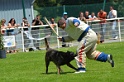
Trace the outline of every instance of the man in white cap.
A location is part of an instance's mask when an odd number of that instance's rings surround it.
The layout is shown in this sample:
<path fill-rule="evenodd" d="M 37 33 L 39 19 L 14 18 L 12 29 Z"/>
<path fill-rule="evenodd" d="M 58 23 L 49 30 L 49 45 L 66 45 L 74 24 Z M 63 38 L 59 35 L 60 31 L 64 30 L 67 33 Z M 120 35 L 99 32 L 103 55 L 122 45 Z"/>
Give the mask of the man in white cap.
<path fill-rule="evenodd" d="M 67 13 L 68 12 L 63 12 L 63 17 L 61 18 L 67 20 L 67 16 L 68 18 Z"/>

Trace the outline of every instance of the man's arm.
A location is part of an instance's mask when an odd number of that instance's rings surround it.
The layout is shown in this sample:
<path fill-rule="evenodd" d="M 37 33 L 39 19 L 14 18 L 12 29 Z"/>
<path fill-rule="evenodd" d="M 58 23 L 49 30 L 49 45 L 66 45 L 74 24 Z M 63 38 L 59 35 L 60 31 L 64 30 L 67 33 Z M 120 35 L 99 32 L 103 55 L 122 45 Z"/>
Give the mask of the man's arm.
<path fill-rule="evenodd" d="M 43 24 L 43 23 L 40 19 L 39 21 L 42 26 Z"/>
<path fill-rule="evenodd" d="M 34 26 L 36 22 L 36 20 L 35 18 L 32 22 L 32 26 Z"/>
<path fill-rule="evenodd" d="M 117 15 L 117 11 L 115 10 L 113 10 L 111 11 L 113 16 L 114 16 L 114 19 Z"/>

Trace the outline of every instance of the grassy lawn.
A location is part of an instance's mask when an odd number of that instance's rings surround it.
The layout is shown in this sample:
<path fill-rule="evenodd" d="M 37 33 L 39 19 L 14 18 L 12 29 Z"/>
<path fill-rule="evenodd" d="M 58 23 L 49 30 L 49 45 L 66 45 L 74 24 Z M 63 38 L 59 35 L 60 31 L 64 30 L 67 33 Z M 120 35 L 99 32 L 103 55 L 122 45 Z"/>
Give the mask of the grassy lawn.
<path fill-rule="evenodd" d="M 106 43 L 98 45 L 97 49 L 106 53 L 110 53 L 113 55 L 115 62 L 115 66 L 113 69 L 108 62 L 105 63 L 87 59 L 87 64 L 86 69 L 87 69 L 86 73 L 76 74 L 74 74 L 74 70 L 66 66 L 67 65 L 62 66 L 63 71 L 65 72 L 60 75 L 56 75 L 57 71 L 56 66 L 52 63 L 50 64 L 49 69 L 49 74 L 45 74 L 45 64 L 44 60 L 45 52 L 44 50 L 40 51 L 30 52 L 23 53 L 25 52 L 21 52 L 14 54 L 7 54 L 7 58 L 3 59 L 0 59 L 0 82 L 123 82 L 124 80 L 123 76 L 124 74 L 124 42 L 121 42 L 117 43 Z M 68 48 L 61 48 L 58 50 L 65 51 L 69 50 L 74 52 L 76 51 L 76 47 L 72 47 Z M 74 59 L 71 63 L 76 67 L 76 63 Z"/>

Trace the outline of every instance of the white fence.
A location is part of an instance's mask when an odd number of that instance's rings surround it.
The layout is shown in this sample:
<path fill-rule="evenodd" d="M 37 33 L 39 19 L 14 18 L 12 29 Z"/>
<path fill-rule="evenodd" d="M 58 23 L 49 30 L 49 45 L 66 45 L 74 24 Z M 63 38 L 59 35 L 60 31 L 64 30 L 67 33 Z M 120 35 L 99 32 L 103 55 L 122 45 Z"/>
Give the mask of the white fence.
<path fill-rule="evenodd" d="M 63 42 L 59 42 L 59 40 L 57 38 L 56 34 L 53 32 L 52 31 L 48 25 L 41 25 L 39 26 L 23 27 L 19 27 L 14 29 L 15 33 L 16 46 L 16 49 L 20 51 L 24 51 L 23 52 L 27 49 L 28 50 L 29 48 L 33 48 L 35 49 L 36 47 L 40 47 L 41 49 L 45 49 L 45 47 L 44 40 L 39 40 L 42 39 L 42 37 L 44 37 L 48 35 L 52 35 L 48 38 L 48 40 L 50 47 L 54 48 L 58 48 L 61 47 L 62 43 Z M 104 36 L 105 43 L 110 42 L 117 42 L 124 41 L 124 17 L 120 17 L 122 18 L 109 19 L 105 19 L 107 20 L 106 25 L 106 30 Z M 89 21 L 87 22 L 95 32 L 100 33 L 101 31 L 100 25 L 99 21 L 101 20 L 95 20 L 93 21 Z M 117 34 L 119 38 L 117 40 L 113 39 L 112 38 L 111 33 L 112 35 L 112 23 L 111 21 L 113 20 L 117 20 L 116 32 L 119 34 Z M 65 32 L 61 29 L 57 27 L 55 29 L 57 32 L 59 36 L 67 36 L 66 32 Z M 65 46 L 74 46 L 78 44 L 78 42 L 77 41 L 73 41 L 65 44 L 67 45 Z M 31 29 L 36 28 L 38 27 L 41 29 L 33 30 Z M 23 28 L 28 28 L 28 31 L 24 31 Z M 28 33 L 27 35 L 25 34 Z M 25 32 L 27 33 L 24 33 Z"/>

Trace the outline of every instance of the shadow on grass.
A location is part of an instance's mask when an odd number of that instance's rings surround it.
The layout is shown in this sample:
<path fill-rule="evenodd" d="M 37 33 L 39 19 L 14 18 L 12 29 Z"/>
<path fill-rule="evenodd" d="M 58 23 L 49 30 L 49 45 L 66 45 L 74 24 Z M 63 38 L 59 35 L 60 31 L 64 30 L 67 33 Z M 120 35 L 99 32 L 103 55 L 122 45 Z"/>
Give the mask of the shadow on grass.
<path fill-rule="evenodd" d="M 40 73 L 43 74 L 49 75 L 53 74 L 57 74 L 57 72 L 48 72 L 47 74 L 45 73 Z M 73 73 L 75 72 L 62 72 L 59 74 L 68 74 Z"/>

